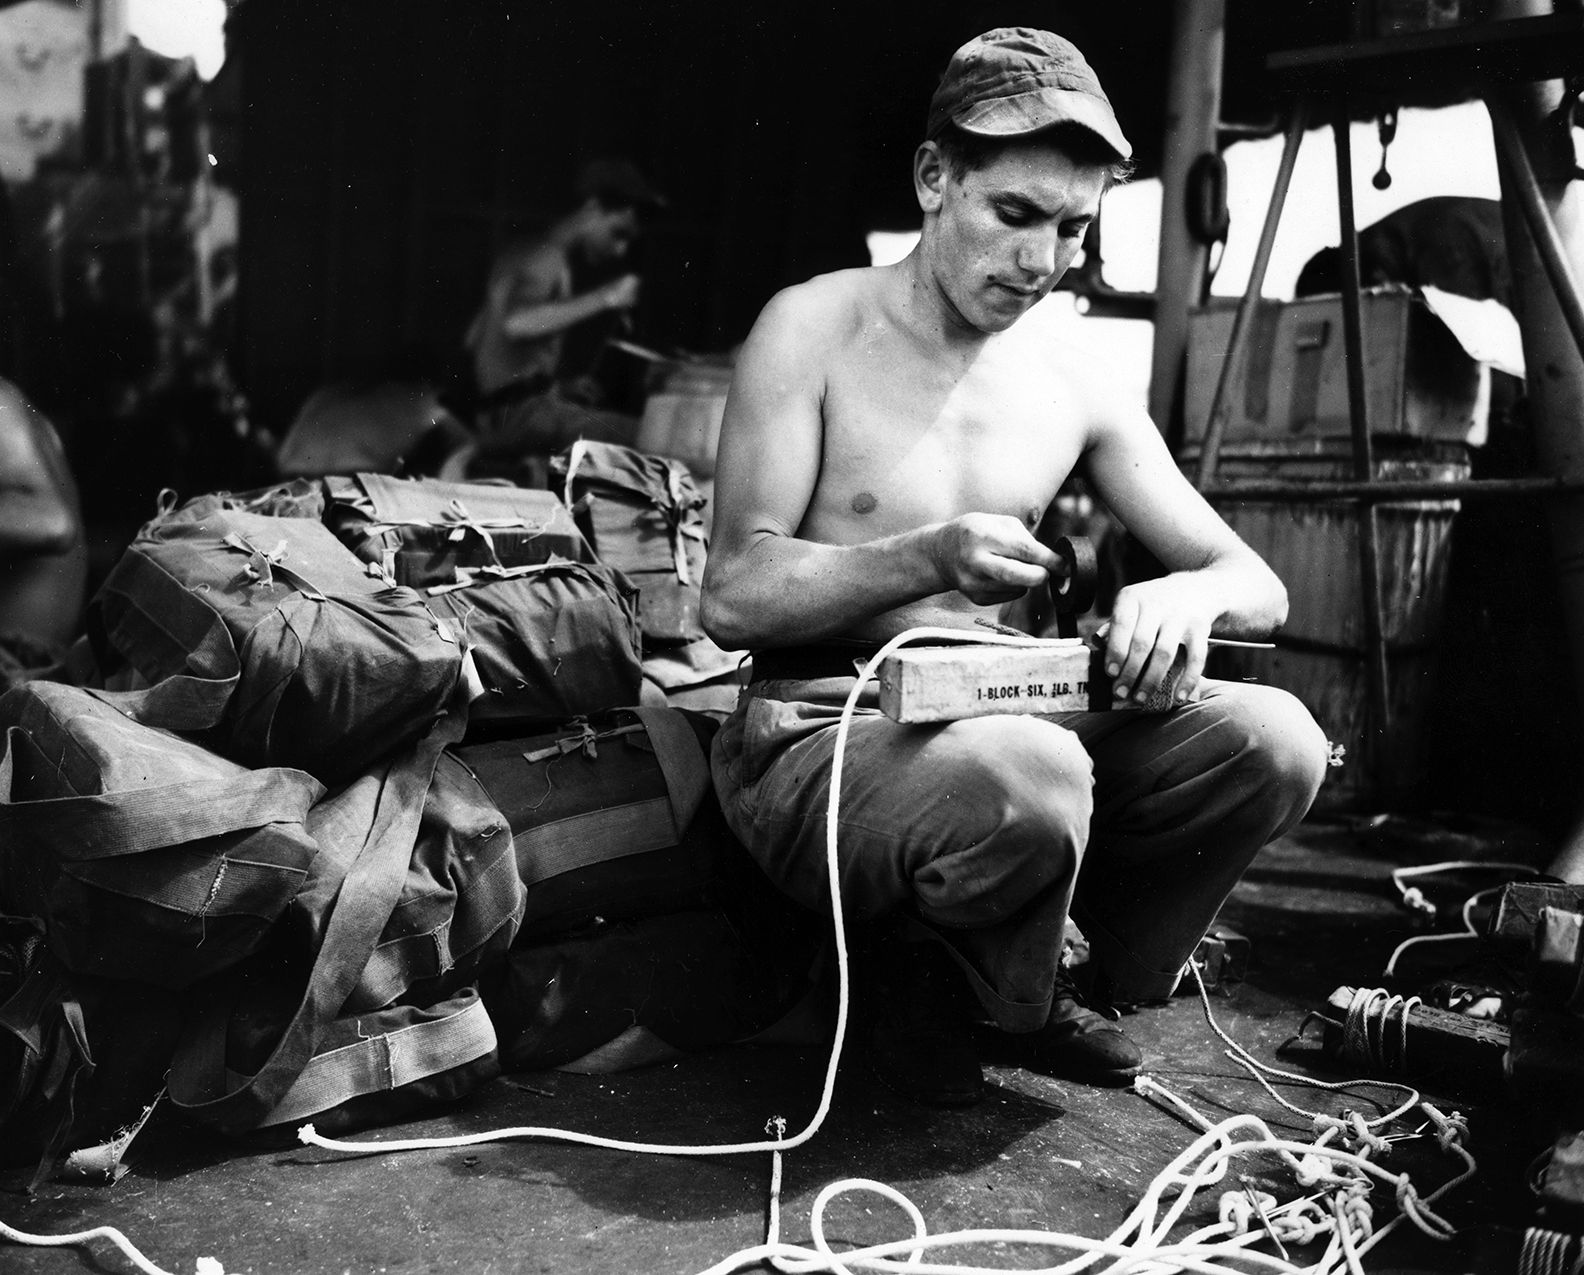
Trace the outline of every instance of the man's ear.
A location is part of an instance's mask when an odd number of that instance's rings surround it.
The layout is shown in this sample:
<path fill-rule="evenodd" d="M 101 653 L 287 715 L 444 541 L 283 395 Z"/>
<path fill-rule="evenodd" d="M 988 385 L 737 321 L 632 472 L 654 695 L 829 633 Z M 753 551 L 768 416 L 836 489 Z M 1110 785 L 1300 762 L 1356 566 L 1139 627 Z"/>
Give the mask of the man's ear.
<path fill-rule="evenodd" d="M 921 210 L 926 214 L 938 212 L 942 203 L 947 176 L 945 164 L 937 142 L 925 140 L 915 151 L 913 172 L 915 191 Z"/>

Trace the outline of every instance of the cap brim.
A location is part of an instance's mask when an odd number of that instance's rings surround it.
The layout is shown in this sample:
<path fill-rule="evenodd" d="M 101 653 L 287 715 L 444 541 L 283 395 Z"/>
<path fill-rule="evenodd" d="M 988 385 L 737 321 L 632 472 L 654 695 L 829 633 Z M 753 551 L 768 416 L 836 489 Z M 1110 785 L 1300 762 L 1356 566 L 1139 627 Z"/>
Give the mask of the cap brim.
<path fill-rule="evenodd" d="M 953 122 L 966 132 L 989 137 L 1010 137 L 1030 134 L 1060 124 L 1073 124 L 1086 128 L 1100 137 L 1124 160 L 1132 156 L 1132 148 L 1107 105 L 1089 93 L 1052 88 L 1041 88 L 1024 93 L 978 102 L 952 118 Z"/>

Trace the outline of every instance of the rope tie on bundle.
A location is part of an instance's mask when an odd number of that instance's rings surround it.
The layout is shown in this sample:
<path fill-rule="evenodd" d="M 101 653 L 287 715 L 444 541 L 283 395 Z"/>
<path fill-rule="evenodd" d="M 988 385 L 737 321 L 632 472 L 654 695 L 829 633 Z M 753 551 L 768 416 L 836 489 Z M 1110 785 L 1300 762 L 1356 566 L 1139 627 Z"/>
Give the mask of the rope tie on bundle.
<path fill-rule="evenodd" d="M 283 582 L 293 585 L 302 596 L 317 602 L 325 602 L 325 595 L 310 581 L 285 563 L 288 551 L 287 541 L 283 538 L 271 550 L 260 549 L 238 533 L 232 531 L 224 537 L 222 543 L 228 548 L 246 554 L 250 560 L 243 571 L 258 585 L 265 588 L 273 588 L 278 573 Z"/>
<path fill-rule="evenodd" d="M 689 515 L 696 515 L 706 502 L 700 494 L 689 500 L 684 498 L 681 486 L 682 472 L 674 465 L 668 465 L 666 480 L 666 500 L 653 502 L 665 525 L 671 546 L 675 571 L 679 582 L 685 585 L 693 583 L 691 570 L 687 556 L 686 540 L 691 539 L 703 546 L 706 542 L 702 528 L 689 520 Z"/>

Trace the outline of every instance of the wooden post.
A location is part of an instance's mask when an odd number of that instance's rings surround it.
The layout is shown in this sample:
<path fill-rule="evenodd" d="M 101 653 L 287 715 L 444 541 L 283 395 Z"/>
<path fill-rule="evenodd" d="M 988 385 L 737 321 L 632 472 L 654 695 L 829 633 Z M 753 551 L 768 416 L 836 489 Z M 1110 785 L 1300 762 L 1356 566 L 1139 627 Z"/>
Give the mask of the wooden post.
<path fill-rule="evenodd" d="M 1354 205 L 1349 104 L 1346 92 L 1335 96 L 1333 116 L 1341 245 L 1344 342 L 1355 481 L 1370 482 L 1375 476 L 1364 369 L 1358 230 Z M 1370 502 L 1360 508 L 1359 546 L 1360 588 L 1364 626 L 1364 653 L 1369 712 L 1363 745 L 1365 770 L 1378 772 L 1385 750 L 1391 746 L 1392 729 L 1379 562 L 1379 521 L 1377 504 Z"/>
<path fill-rule="evenodd" d="M 1193 240 L 1187 218 L 1188 172 L 1198 155 L 1216 152 L 1220 112 L 1226 0 L 1175 0 L 1166 123 L 1162 165 L 1162 202 L 1149 408 L 1158 428 L 1170 434 L 1181 415 L 1189 310 L 1200 303 L 1207 275 L 1208 247 Z"/>
<path fill-rule="evenodd" d="M 1584 359 L 1573 337 L 1564 303 L 1559 301 L 1523 213 L 1521 174 L 1499 153 L 1505 229 L 1528 376 L 1526 394 L 1536 459 L 1542 473 L 1569 480 L 1584 476 Z M 1574 279 L 1584 278 L 1584 190 L 1572 177 L 1572 148 L 1559 145 L 1567 136 L 1547 123 L 1566 92 L 1561 80 L 1494 88 L 1505 132 L 1515 130 L 1529 158 L 1542 199 Z M 1550 498 L 1547 504 L 1555 578 L 1570 653 L 1575 695 L 1584 695 L 1584 495 L 1573 493 Z M 1584 882 L 1584 814 L 1551 868 L 1568 880 Z M 1499 0 L 1493 18 L 1539 17 L 1554 10 L 1549 0 Z"/>

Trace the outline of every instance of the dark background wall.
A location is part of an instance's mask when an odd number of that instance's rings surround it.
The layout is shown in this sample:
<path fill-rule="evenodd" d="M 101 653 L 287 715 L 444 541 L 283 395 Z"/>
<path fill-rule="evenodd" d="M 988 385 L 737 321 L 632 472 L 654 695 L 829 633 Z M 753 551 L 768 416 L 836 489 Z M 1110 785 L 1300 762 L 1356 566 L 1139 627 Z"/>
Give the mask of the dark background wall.
<path fill-rule="evenodd" d="M 244 0 L 230 28 L 240 130 L 237 182 L 241 195 L 240 370 L 260 422 L 278 427 L 314 387 L 330 379 L 432 370 L 453 359 L 492 250 L 509 227 L 552 217 L 581 158 L 606 152 L 632 155 L 671 197 L 672 208 L 641 247 L 645 289 L 634 338 L 662 346 L 714 352 L 736 344 L 773 290 L 818 271 L 864 262 L 866 230 L 916 225 L 908 168 L 929 95 L 951 50 L 975 33 L 999 24 L 1043 25 L 1073 37 L 1093 60 L 1149 172 L 1163 127 L 1170 7 L 1162 0 L 1117 0 L 1105 7 L 1058 2 L 775 4 L 736 0 L 644 5 L 605 0 L 329 0 Z M 1330 0 L 1233 0 L 1227 56 L 1227 117 L 1273 119 L 1259 70 L 1267 48 L 1329 37 L 1335 29 Z"/>

